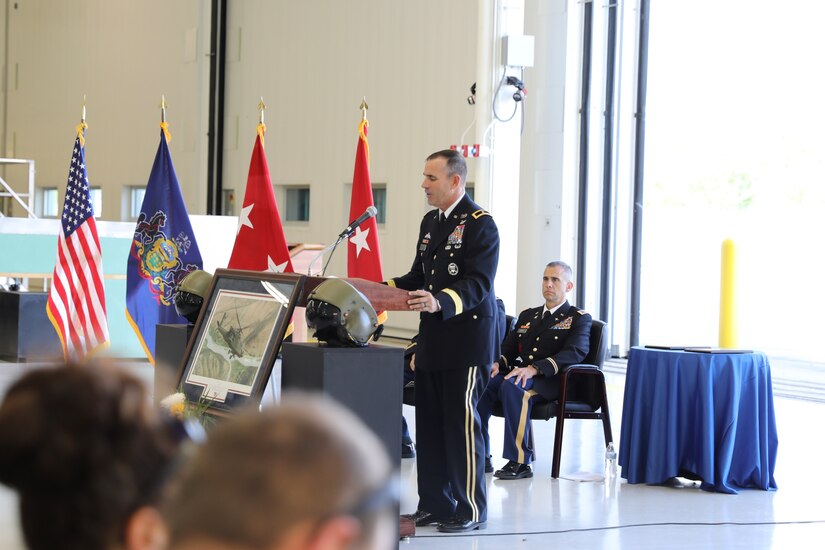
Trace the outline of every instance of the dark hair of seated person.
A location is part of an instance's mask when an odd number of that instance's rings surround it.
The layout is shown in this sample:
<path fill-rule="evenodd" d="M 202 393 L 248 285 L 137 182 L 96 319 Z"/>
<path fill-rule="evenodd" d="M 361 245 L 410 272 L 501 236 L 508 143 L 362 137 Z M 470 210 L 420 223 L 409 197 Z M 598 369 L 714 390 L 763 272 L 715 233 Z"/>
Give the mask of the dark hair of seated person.
<path fill-rule="evenodd" d="M 325 397 L 291 390 L 274 407 L 240 412 L 211 430 L 208 439 L 181 471 L 165 504 L 170 535 L 170 548 L 174 550 L 303 549 L 384 549 L 397 546 L 398 490 L 386 450 L 377 437 L 353 412 Z"/>
<path fill-rule="evenodd" d="M 29 550 L 62 549 L 106 550 L 113 548 L 153 548 L 165 545 L 165 534 L 159 514 L 155 509 L 178 448 L 177 440 L 167 421 L 152 409 L 143 382 L 115 365 L 100 364 L 84 366 L 68 365 L 37 369 L 25 374 L 10 387 L 0 408 L 0 482 L 18 492 L 23 536 Z M 129 544 L 135 537 L 142 537 L 142 544 Z M 154 517 L 148 524 L 139 520 Z M 153 543 L 148 537 L 161 538 Z"/>

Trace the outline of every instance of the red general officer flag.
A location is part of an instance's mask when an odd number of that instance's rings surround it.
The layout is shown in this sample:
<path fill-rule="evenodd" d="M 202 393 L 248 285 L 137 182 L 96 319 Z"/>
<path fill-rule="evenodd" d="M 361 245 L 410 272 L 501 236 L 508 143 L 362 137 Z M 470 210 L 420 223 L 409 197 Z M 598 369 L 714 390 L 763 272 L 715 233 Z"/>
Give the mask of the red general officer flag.
<path fill-rule="evenodd" d="M 383 282 L 376 217 L 371 217 L 357 227 L 354 234 L 349 238 L 348 249 L 348 276 L 352 278 L 361 278 L 372 281 Z M 374 205 L 369 169 L 369 147 L 367 137 L 368 122 L 365 117 L 359 125 L 359 137 L 357 146 L 353 179 L 349 219 L 355 219 L 363 214 L 367 208 Z M 386 312 L 379 312 L 379 322 L 383 323 L 386 319 Z"/>
<path fill-rule="evenodd" d="M 265 126 L 260 123 L 251 159 L 246 189 L 236 237 L 228 268 L 255 271 L 294 272 L 285 238 L 275 198 L 263 145 Z"/>

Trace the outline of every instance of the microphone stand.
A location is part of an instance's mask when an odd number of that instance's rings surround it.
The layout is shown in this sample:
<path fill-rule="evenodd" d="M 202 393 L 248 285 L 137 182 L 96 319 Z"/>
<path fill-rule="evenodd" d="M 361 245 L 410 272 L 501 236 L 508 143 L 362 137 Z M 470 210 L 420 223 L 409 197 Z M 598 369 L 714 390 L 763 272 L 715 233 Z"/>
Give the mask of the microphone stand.
<path fill-rule="evenodd" d="M 330 262 L 336 248 L 346 237 L 339 236 L 333 244 L 328 246 L 322 250 L 319 254 L 314 257 L 310 263 L 307 272 L 307 276 L 312 276 L 312 267 L 318 259 L 323 257 L 323 255 L 330 251 L 329 257 L 323 267 L 320 276 L 323 277 Z"/>
<path fill-rule="evenodd" d="M 310 263 L 307 273 L 308 276 L 312 276 L 312 265 L 327 252 L 330 251 L 329 257 L 324 265 L 320 276 L 323 277 L 330 262 L 336 248 L 342 241 L 351 237 L 357 227 L 361 225 L 365 221 L 373 217 L 377 214 L 376 208 L 371 205 L 367 209 L 361 216 L 351 222 L 343 232 L 339 234 L 335 242 L 320 252 Z"/>

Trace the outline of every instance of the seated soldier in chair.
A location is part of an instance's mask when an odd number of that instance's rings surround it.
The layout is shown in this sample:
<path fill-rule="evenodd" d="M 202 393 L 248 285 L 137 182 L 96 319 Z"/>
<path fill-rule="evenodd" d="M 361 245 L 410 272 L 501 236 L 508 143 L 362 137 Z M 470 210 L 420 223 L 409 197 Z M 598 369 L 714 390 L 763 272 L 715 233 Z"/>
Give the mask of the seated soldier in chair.
<path fill-rule="evenodd" d="M 544 305 L 522 311 L 516 322 L 515 329 L 509 333 L 502 344 L 500 361 L 493 364 L 490 382 L 479 400 L 478 409 L 481 418 L 487 457 L 491 456 L 488 425 L 494 402 L 501 401 L 504 414 L 505 428 L 503 457 L 509 461 L 504 467 L 494 473 L 495 477 L 506 480 L 532 477 L 531 463 L 534 457 L 531 433 L 530 412 L 535 400 L 542 399 L 553 401 L 559 397 L 559 373 L 569 365 L 580 363 L 589 352 L 589 340 L 592 318 L 588 313 L 569 304 L 565 296 L 573 289 L 573 273 L 569 265 L 560 261 L 552 261 L 545 267 L 542 283 Z M 492 463 L 488 459 L 487 470 L 492 471 Z"/>

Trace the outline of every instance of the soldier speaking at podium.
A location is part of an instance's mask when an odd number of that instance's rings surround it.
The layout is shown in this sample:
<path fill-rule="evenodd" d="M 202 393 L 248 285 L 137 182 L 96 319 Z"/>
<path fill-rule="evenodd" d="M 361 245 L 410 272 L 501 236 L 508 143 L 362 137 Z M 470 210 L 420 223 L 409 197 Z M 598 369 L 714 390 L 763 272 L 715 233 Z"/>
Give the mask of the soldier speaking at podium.
<path fill-rule="evenodd" d="M 476 404 L 489 379 L 492 363 L 498 357 L 497 308 L 493 285 L 499 257 L 499 234 L 492 217 L 465 194 L 466 162 L 456 150 L 443 150 L 432 154 L 426 160 L 422 185 L 429 204 L 434 207 L 422 219 L 414 260 L 409 273 L 388 281 L 389 285 L 410 291 L 409 309 L 420 312 L 419 339 L 415 358 L 416 374 L 416 419 L 417 473 L 419 497 L 418 510 L 409 516 L 419 527 L 436 524 L 442 532 L 464 532 L 484 527 L 487 511 L 483 439 Z"/>

